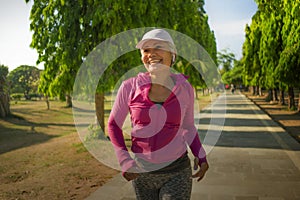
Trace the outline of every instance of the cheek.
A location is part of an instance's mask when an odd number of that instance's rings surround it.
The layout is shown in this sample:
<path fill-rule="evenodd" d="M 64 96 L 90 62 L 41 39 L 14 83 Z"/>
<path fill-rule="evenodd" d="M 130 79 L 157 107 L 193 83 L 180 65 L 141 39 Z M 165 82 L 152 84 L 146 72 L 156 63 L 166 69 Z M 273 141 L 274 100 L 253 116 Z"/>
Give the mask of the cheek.
<path fill-rule="evenodd" d="M 143 56 L 142 54 L 141 59 L 143 63 L 147 63 L 148 61 L 148 57 L 144 55 Z"/>

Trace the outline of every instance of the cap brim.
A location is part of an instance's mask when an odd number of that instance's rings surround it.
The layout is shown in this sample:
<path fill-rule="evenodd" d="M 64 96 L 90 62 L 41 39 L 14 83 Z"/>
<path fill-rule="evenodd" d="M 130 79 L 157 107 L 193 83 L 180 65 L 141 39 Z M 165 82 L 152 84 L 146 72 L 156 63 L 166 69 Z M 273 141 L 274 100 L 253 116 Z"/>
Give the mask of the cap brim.
<path fill-rule="evenodd" d="M 147 41 L 152 40 L 154 40 L 163 41 L 168 42 L 159 38 L 152 38 L 150 39 L 146 39 L 142 40 L 139 42 L 138 43 L 136 46 L 136 48 L 141 49 L 142 49 L 142 48 Z"/>

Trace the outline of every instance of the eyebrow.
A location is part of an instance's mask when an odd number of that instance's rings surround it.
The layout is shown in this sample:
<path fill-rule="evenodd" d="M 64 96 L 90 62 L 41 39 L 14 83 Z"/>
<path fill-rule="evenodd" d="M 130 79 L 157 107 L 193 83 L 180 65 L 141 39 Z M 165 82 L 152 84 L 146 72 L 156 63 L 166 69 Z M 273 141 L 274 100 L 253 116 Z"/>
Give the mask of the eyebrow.
<path fill-rule="evenodd" d="M 156 42 L 151 45 L 152 47 L 157 45 L 157 44 L 161 45 L 165 47 L 169 47 L 167 43 L 166 45 L 166 43 L 162 41 L 163 42 Z M 141 49 L 143 49 L 150 48 L 149 44 L 148 46 L 147 44 L 146 46 Z"/>

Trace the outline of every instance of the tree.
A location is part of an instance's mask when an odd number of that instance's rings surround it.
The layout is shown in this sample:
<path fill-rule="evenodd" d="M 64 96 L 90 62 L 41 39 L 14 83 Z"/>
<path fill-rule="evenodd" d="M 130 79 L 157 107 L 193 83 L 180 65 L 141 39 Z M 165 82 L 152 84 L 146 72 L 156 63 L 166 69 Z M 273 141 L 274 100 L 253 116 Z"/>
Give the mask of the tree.
<path fill-rule="evenodd" d="M 260 25 L 261 21 L 260 16 L 260 11 L 258 11 L 252 18 L 252 22 L 250 26 L 248 24 L 245 29 L 246 36 L 245 41 L 243 45 L 243 56 L 242 60 L 243 68 L 243 81 L 246 86 L 253 86 L 253 94 L 259 95 L 260 93 L 260 88 L 264 79 L 262 75 L 262 68 L 258 54 L 260 47 L 260 42 L 262 33 L 261 32 Z"/>
<path fill-rule="evenodd" d="M 278 65 L 280 55 L 282 51 L 282 34 L 280 30 L 282 30 L 284 13 L 283 8 L 282 1 L 275 2 L 271 1 L 265 1 L 267 2 L 261 1 L 263 2 L 259 2 L 259 7 L 261 15 L 260 16 L 261 20 L 260 27 L 262 34 L 260 42 L 260 48 L 258 53 L 262 68 L 262 74 L 260 75 L 264 77 L 262 83 L 261 81 L 262 86 L 269 90 L 270 97 L 267 99 L 273 99 L 273 101 L 278 101 L 277 94 L 277 89 L 280 85 L 280 80 L 276 78 L 274 74 L 276 69 Z"/>
<path fill-rule="evenodd" d="M 288 90 L 288 107 L 291 109 L 295 107 L 294 94 L 293 88 L 299 87 L 300 71 L 299 69 L 300 37 L 299 19 L 300 15 L 300 5 L 299 1 L 285 0 L 274 2 L 276 1 L 255 0 L 258 5 L 258 10 L 252 18 L 252 21 L 251 25 L 246 27 L 246 37 L 243 46 L 243 57 L 242 61 L 244 66 L 243 77 L 244 82 L 248 85 L 258 84 L 262 87 L 269 89 L 269 94 L 273 94 L 270 99 L 277 100 L 276 89 L 279 88 L 281 92 L 279 104 L 284 104 L 284 92 Z"/>
<path fill-rule="evenodd" d="M 74 81 L 79 68 L 88 55 L 97 45 L 116 34 L 128 30 L 141 27 L 160 27 L 167 28 L 179 31 L 193 38 L 207 48 L 213 59 L 215 57 L 216 48 L 214 34 L 209 28 L 203 6 L 205 1 L 199 0 L 191 2 L 187 2 L 183 0 L 173 0 L 169 1 L 163 0 L 143 1 L 145 0 L 129 1 L 97 0 L 81 1 L 66 0 L 58 1 L 35 0 L 32 8 L 30 17 L 31 23 L 30 28 L 33 32 L 33 38 L 31 46 L 36 49 L 39 55 L 38 63 L 43 62 L 45 69 L 41 77 L 41 82 L 39 90 L 46 95 L 54 96 L 58 95 L 61 99 L 66 95 L 70 101 L 72 94 Z M 136 65 L 140 60 L 138 51 L 123 56 L 113 63 L 102 77 L 95 92 L 96 110 L 98 121 L 104 131 L 104 92 L 112 89 L 118 79 L 127 71 Z M 194 69 L 189 71 L 191 77 L 196 74 Z M 86 91 L 93 92 L 90 88 L 85 88 Z M 196 81 L 191 84 L 202 84 Z M 135 40 L 141 39 L 138 35 Z M 197 80 L 195 77 L 190 80 Z"/>
<path fill-rule="evenodd" d="M 235 60 L 235 56 L 234 53 L 230 52 L 228 49 L 224 49 L 217 53 L 218 64 L 221 66 L 221 74 L 222 74 L 229 71 L 233 68 L 233 64 L 236 59 Z"/>
<path fill-rule="evenodd" d="M 8 79 L 10 83 L 11 92 L 16 92 L 23 93 L 25 98 L 28 100 L 32 99 L 31 98 L 29 94 L 32 93 L 37 93 L 37 89 L 39 84 L 40 73 L 39 69 L 33 66 L 23 65 L 21 65 L 9 73 L 8 78 Z"/>
<path fill-rule="evenodd" d="M 300 16 L 300 2 L 298 1 L 284 0 L 284 7 L 285 15 L 283 21 L 285 22 L 282 29 L 283 50 L 281 54 L 278 62 L 278 66 L 275 71 L 275 78 L 279 79 L 282 83 L 288 87 L 288 105 L 289 109 L 293 109 L 295 107 L 294 94 L 293 87 L 300 87 L 300 60 L 299 56 L 300 52 L 300 24 L 299 20 Z M 297 109 L 300 111 L 300 108 Z"/>
<path fill-rule="evenodd" d="M 242 80 L 242 76 L 243 66 L 241 62 L 241 61 L 234 60 L 234 65 L 232 69 L 223 73 L 222 78 L 223 82 L 228 85 L 232 83 L 235 85 L 241 85 L 243 84 Z"/>
<path fill-rule="evenodd" d="M 0 117 L 3 118 L 9 115 L 10 115 L 10 111 L 9 96 L 7 81 L 8 69 L 8 67 L 3 65 L 0 65 Z"/>

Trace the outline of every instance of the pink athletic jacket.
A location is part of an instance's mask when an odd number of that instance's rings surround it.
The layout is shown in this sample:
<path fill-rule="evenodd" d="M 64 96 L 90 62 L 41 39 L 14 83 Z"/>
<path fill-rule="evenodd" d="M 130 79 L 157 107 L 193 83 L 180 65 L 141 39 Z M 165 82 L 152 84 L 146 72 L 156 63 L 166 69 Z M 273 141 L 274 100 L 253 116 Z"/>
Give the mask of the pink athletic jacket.
<path fill-rule="evenodd" d="M 200 164 L 206 161 L 206 155 L 199 138 L 197 130 L 194 124 L 194 92 L 192 87 L 187 81 L 187 77 L 181 74 L 171 74 L 175 84 L 170 95 L 162 105 L 156 104 L 150 100 L 148 96 L 151 85 L 151 79 L 149 73 L 140 73 L 137 77 L 131 78 L 123 82 L 120 87 L 108 121 L 108 131 L 110 139 L 113 145 L 119 162 L 123 172 L 137 165 L 131 157 L 125 145 L 122 129 L 123 124 L 128 113 L 130 113 L 132 127 L 131 136 L 132 144 L 131 151 L 138 157 L 152 163 L 158 163 L 169 162 L 177 159 L 183 155 L 187 150 L 187 145 L 189 146 L 194 156 L 199 158 Z"/>

